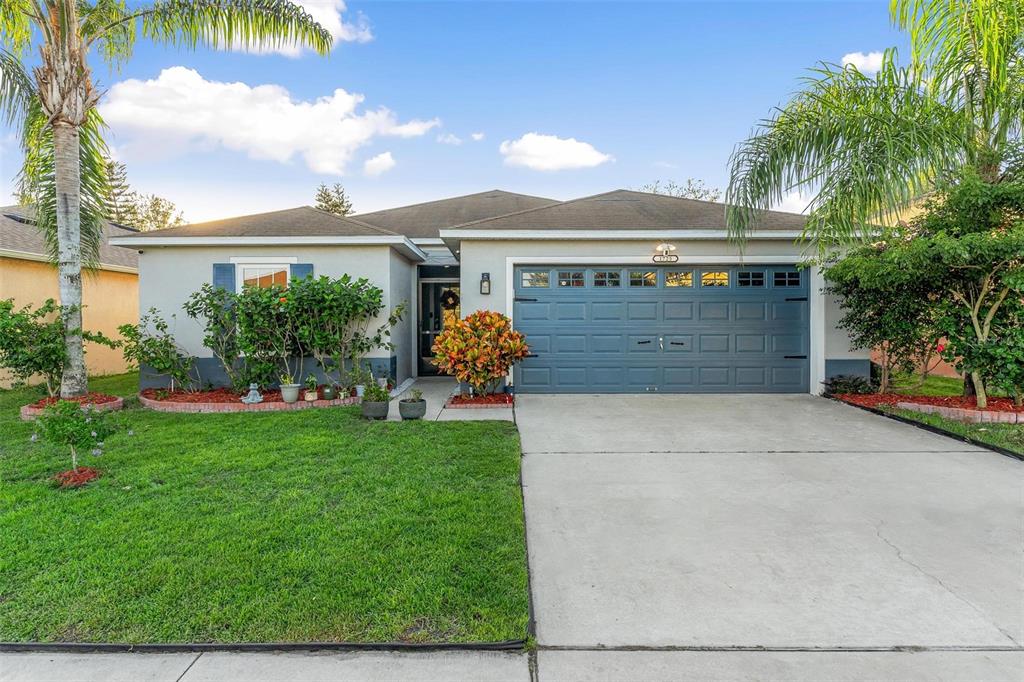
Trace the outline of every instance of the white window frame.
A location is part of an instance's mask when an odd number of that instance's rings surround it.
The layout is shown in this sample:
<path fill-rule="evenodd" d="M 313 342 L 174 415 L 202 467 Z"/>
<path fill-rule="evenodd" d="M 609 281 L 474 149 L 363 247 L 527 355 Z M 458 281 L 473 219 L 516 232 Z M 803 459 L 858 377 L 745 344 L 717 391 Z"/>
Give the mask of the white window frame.
<path fill-rule="evenodd" d="M 291 278 L 291 266 L 298 262 L 297 257 L 268 257 L 231 257 L 230 262 L 236 266 L 235 271 L 236 276 L 235 293 L 241 293 L 243 285 L 244 267 L 260 267 L 277 268 L 283 266 L 287 267 L 288 277 L 289 281 Z"/>

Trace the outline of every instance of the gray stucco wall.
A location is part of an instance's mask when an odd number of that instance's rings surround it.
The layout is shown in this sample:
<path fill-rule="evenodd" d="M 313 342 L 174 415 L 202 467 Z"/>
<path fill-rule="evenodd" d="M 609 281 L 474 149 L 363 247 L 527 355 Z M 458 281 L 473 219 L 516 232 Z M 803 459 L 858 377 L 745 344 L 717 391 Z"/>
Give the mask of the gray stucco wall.
<path fill-rule="evenodd" d="M 394 354 L 396 358 L 397 381 L 400 382 L 413 375 L 413 357 L 415 353 L 412 337 L 414 309 L 417 303 L 414 289 L 416 277 L 416 265 L 394 251 L 391 251 L 389 267 L 390 275 L 390 285 L 389 289 L 391 300 L 389 307 L 392 308 L 404 302 L 406 307 L 402 321 L 391 331 L 391 340 L 395 347 Z"/>
<path fill-rule="evenodd" d="M 167 321 L 176 340 L 187 352 L 200 359 L 212 358 L 212 353 L 202 345 L 202 326 L 184 313 L 182 306 L 190 295 L 203 284 L 211 281 L 213 264 L 230 262 L 233 257 L 294 258 L 300 263 L 313 263 L 315 276 L 339 277 L 345 273 L 353 277 L 365 277 L 384 290 L 387 312 L 399 302 L 408 299 L 410 286 L 403 282 L 403 275 L 398 276 L 399 292 L 393 291 L 392 266 L 395 258 L 401 262 L 406 262 L 388 246 L 295 246 L 279 247 L 231 246 L 201 247 L 146 247 L 139 256 L 139 305 L 141 313 L 155 307 Z M 379 349 L 367 355 L 382 367 L 396 366 L 391 350 Z M 219 374 L 205 362 L 201 362 L 207 369 L 203 377 L 204 381 Z M 386 312 L 370 323 L 372 329 L 384 323 L 390 313 Z M 314 364 L 306 363 L 305 371 L 311 371 Z M 409 270 L 410 264 L 401 269 Z"/>

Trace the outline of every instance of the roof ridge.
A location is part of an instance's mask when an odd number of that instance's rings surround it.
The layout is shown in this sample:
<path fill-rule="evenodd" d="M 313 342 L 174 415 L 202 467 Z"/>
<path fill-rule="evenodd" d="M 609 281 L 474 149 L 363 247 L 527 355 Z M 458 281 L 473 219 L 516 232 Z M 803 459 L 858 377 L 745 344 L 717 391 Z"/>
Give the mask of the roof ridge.
<path fill-rule="evenodd" d="M 557 200 L 539 196 L 507 191 L 497 188 L 493 189 L 470 193 L 410 204 L 360 213 L 355 215 L 372 215 L 385 212 L 425 206 L 459 199 L 463 199 L 498 192 L 507 195 L 543 200 L 558 204 Z"/>
<path fill-rule="evenodd" d="M 457 229 L 472 226 L 491 221 L 544 210 L 575 203 L 614 193 L 622 190 L 614 190 L 568 200 L 557 202 L 543 206 L 535 207 L 501 215 L 476 220 L 451 226 L 446 229 Z"/>
<path fill-rule="evenodd" d="M 339 220 L 349 221 L 358 225 L 385 235 L 392 236 L 403 236 L 398 233 L 367 223 L 347 215 L 341 216 L 317 207 L 308 205 L 305 205 L 298 208 L 308 208 Z"/>

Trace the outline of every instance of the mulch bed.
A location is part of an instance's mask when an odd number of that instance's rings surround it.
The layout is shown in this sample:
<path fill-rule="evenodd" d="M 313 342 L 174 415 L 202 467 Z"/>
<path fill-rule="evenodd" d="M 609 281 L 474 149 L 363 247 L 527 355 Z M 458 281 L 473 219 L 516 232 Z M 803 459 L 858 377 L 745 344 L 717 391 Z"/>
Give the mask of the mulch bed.
<path fill-rule="evenodd" d="M 140 395 L 150 400 L 162 402 L 189 403 L 216 403 L 221 404 L 228 403 L 233 404 L 240 403 L 240 398 L 248 392 L 237 392 L 229 388 L 221 388 L 209 390 L 189 392 L 182 390 L 176 390 L 172 392 L 162 389 L 149 388 L 141 391 Z M 278 403 L 283 402 L 280 390 L 261 390 L 264 403 Z M 305 389 L 300 389 L 300 401 L 303 400 Z M 342 395 L 341 397 L 351 397 L 356 394 L 353 390 L 349 396 Z"/>
<path fill-rule="evenodd" d="M 485 395 L 474 395 L 462 394 L 454 396 L 446 403 L 446 408 L 466 408 L 511 407 L 514 403 L 514 395 L 509 393 L 496 393 Z"/>
<path fill-rule="evenodd" d="M 93 467 L 83 466 L 76 469 L 64 471 L 57 474 L 52 477 L 59 488 L 75 488 L 83 486 L 92 481 L 100 477 L 101 472 Z"/>
<path fill-rule="evenodd" d="M 932 406 L 959 409 L 978 410 L 975 397 L 951 396 L 921 396 L 890 394 L 839 394 L 834 397 L 847 402 L 867 407 L 876 408 L 883 406 L 894 406 L 898 403 L 913 403 Z M 988 407 L 982 411 L 994 412 L 1024 412 L 1024 407 L 1016 407 L 1011 398 L 998 398 L 988 397 Z"/>
<path fill-rule="evenodd" d="M 76 402 L 83 405 L 98 405 L 115 402 L 120 398 L 116 396 L 95 392 L 91 392 L 86 395 L 72 398 L 64 399 L 70 402 Z M 62 400 L 59 396 L 42 398 L 27 407 L 43 409 Z"/>

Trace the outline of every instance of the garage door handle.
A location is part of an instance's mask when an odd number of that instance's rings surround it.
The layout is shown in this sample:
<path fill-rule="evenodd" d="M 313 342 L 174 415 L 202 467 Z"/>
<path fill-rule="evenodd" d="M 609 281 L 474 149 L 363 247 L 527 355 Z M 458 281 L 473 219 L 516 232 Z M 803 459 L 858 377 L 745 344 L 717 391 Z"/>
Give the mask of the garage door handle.
<path fill-rule="evenodd" d="M 539 299 L 533 298 L 515 297 L 513 302 L 535 302 Z"/>
<path fill-rule="evenodd" d="M 807 301 L 809 299 L 806 297 L 790 297 L 785 299 L 786 302 Z"/>
<path fill-rule="evenodd" d="M 538 354 L 532 353 L 530 353 L 525 356 L 527 358 L 533 358 L 538 357 Z"/>
<path fill-rule="evenodd" d="M 643 341 L 638 341 L 637 344 L 640 345 L 648 344 L 652 343 L 651 340 L 645 340 Z"/>
<path fill-rule="evenodd" d="M 784 359 L 807 359 L 808 355 L 786 355 L 785 354 Z"/>
<path fill-rule="evenodd" d="M 685 342 L 678 342 L 670 341 L 670 345 L 679 346 L 684 346 L 686 345 Z"/>

